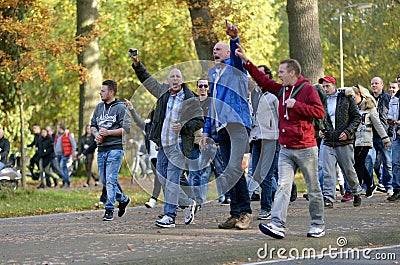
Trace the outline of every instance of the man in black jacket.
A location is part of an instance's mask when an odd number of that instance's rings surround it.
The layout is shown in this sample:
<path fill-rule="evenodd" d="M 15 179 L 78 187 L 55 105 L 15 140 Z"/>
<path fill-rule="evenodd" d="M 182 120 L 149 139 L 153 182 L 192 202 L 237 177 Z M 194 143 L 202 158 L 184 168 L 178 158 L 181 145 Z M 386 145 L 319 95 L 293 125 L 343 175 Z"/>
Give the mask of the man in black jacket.
<path fill-rule="evenodd" d="M 326 76 L 318 80 L 327 95 L 327 101 L 325 131 L 319 131 L 320 138 L 324 140 L 324 146 L 321 153 L 322 163 L 322 167 L 324 178 L 323 188 L 324 204 L 325 208 L 333 208 L 333 204 L 336 199 L 336 162 L 341 168 L 350 190 L 354 197 L 353 206 L 361 206 L 361 189 L 354 166 L 354 134 L 361 120 L 361 116 L 358 110 L 357 105 L 352 97 L 345 95 L 344 91 L 336 89 L 336 79 L 331 76 Z"/>
<path fill-rule="evenodd" d="M 176 209 L 177 205 L 185 206 L 185 224 L 190 224 L 193 220 L 196 207 L 196 202 L 184 195 L 183 191 L 179 184 L 183 170 L 182 165 L 188 164 L 186 161 L 194 145 L 194 132 L 200 129 L 204 125 L 203 113 L 200 105 L 199 100 L 183 81 L 183 77 L 181 71 L 175 68 L 170 71 L 166 79 L 166 83 L 161 84 L 153 77 L 147 71 L 143 64 L 139 60 L 137 55 L 130 55 L 133 62 L 132 66 L 137 76 L 151 94 L 158 99 L 155 107 L 150 138 L 158 147 L 157 162 L 156 166 L 159 179 L 163 186 L 165 199 L 164 208 L 164 217 L 154 222 L 157 226 L 166 228 L 175 227 Z"/>

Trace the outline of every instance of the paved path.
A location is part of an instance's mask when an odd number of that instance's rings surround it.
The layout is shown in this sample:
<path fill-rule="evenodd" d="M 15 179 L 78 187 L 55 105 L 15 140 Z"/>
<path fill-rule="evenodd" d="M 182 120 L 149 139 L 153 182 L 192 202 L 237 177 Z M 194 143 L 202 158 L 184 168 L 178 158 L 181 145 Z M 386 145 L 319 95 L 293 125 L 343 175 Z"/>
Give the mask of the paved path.
<path fill-rule="evenodd" d="M 103 211 L 90 211 L 74 213 L 0 219 L 0 264 L 199 264 L 203 265 L 216 264 L 238 264 L 271 261 L 270 253 L 277 260 L 277 249 L 282 248 L 294 255 L 296 250 L 300 253 L 306 249 L 313 249 L 319 254 L 323 248 L 340 248 L 337 243 L 338 238 L 348 243 L 341 249 L 370 248 L 400 244 L 400 203 L 386 202 L 384 194 L 378 193 L 373 198 L 364 199 L 362 207 L 354 208 L 351 203 L 336 203 L 335 208 L 326 210 L 326 236 L 318 239 L 305 237 L 309 227 L 309 217 L 307 203 L 302 197 L 289 206 L 288 228 L 285 239 L 281 240 L 272 239 L 259 232 L 257 219 L 253 221 L 251 230 L 221 230 L 217 228 L 217 223 L 226 219 L 230 207 L 220 205 L 214 201 L 205 205 L 196 218 L 194 223 L 186 226 L 183 221 L 183 212 L 178 212 L 177 227 L 169 229 L 161 229 L 154 226 L 154 221 L 162 211 L 162 205 L 158 205 L 155 209 L 147 209 L 143 207 L 129 207 L 126 215 L 111 222 L 102 221 Z M 374 264 L 397 264 L 400 260 L 398 255 L 395 262 L 381 261 Z M 258 202 L 252 202 L 255 217 L 259 209 Z"/>

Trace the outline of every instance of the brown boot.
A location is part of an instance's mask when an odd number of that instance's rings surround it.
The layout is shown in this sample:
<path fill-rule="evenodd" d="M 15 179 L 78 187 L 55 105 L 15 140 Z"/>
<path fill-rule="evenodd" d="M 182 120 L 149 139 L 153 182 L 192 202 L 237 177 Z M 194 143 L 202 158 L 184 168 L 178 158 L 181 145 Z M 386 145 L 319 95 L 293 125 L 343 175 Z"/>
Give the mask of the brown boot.
<path fill-rule="evenodd" d="M 244 229 L 248 229 L 250 226 L 251 221 L 252 223 L 252 214 L 246 213 L 245 214 L 241 214 L 240 217 L 239 221 L 236 223 L 235 227 L 242 230 Z"/>
<path fill-rule="evenodd" d="M 236 223 L 237 225 L 238 219 L 231 216 L 231 217 L 228 218 L 225 222 L 218 224 L 218 228 L 223 229 L 230 229 L 235 228 Z"/>

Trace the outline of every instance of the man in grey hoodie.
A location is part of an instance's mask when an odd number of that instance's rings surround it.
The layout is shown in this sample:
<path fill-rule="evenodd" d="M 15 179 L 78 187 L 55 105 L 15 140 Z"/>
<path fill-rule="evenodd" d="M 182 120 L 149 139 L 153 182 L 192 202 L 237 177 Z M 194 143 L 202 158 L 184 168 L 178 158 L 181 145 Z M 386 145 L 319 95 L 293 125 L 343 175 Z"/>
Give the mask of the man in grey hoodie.
<path fill-rule="evenodd" d="M 107 202 L 105 206 L 105 214 L 103 218 L 104 222 L 113 220 L 115 200 L 119 201 L 119 207 L 118 216 L 121 217 L 125 214 L 126 208 L 129 204 L 131 199 L 125 195 L 118 187 L 118 175 L 124 154 L 123 144 L 125 143 L 123 135 L 124 131 L 129 134 L 130 126 L 130 120 L 129 115 L 126 115 L 126 108 L 125 103 L 115 98 L 118 89 L 116 81 L 111 80 L 107 80 L 103 82 L 100 91 L 101 101 L 96 107 L 91 122 L 91 131 L 94 136 L 98 146 L 98 168 L 101 180 L 107 191 Z"/>

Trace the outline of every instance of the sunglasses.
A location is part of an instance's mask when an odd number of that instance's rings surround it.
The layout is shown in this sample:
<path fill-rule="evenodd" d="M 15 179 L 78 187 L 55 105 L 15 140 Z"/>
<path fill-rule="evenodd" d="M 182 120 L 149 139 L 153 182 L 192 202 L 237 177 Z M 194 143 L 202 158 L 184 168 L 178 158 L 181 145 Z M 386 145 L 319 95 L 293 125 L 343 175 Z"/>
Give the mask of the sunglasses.
<path fill-rule="evenodd" d="M 205 85 L 201 84 L 197 86 L 200 88 L 204 88 L 202 87 L 207 88 L 208 88 L 208 85 L 204 84 Z"/>

